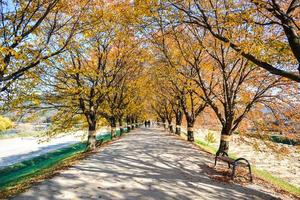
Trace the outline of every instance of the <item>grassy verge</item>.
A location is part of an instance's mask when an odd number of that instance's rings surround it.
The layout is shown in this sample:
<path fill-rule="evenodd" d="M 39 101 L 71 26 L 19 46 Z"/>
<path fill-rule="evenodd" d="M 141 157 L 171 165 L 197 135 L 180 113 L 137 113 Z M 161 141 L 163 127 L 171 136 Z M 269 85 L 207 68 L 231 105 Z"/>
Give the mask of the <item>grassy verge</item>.
<path fill-rule="evenodd" d="M 297 196 L 300 196 L 300 188 L 293 185 L 285 181 L 280 178 L 274 176 L 270 173 L 264 170 L 258 169 L 256 167 L 252 167 L 253 171 L 253 173 L 256 177 L 274 185 L 274 186 L 290 193 Z M 217 152 L 217 148 L 214 147 L 210 145 L 203 141 L 198 140 L 194 143 L 202 149 L 209 153 L 214 154 Z M 238 157 L 235 155 L 229 154 L 229 155 L 232 159 L 236 159 Z"/>
<path fill-rule="evenodd" d="M 300 195 L 300 188 L 293 185 L 279 178 L 272 175 L 268 172 L 264 170 L 258 169 L 255 167 L 253 167 L 253 172 L 255 175 L 257 177 L 283 190 L 295 195 L 299 197 Z"/>
<path fill-rule="evenodd" d="M 215 147 L 211 146 L 205 142 L 198 140 L 197 141 L 196 139 L 195 144 L 203 149 L 208 152 L 212 154 L 214 154 L 218 151 L 217 150 Z"/>
<path fill-rule="evenodd" d="M 59 163 L 68 158 L 80 153 L 84 152 L 86 148 L 86 143 L 77 143 L 67 147 L 52 151 L 32 158 L 6 167 L 0 170 L 0 190 L 13 186 L 18 184 L 18 183 L 40 174 L 43 170 L 48 169 L 54 167 Z"/>
<path fill-rule="evenodd" d="M 83 152 L 84 153 L 79 153 L 72 156 L 61 161 L 54 166 L 52 166 L 48 168 L 43 169 L 31 176 L 27 176 L 27 177 L 17 181 L 14 185 L 11 185 L 0 190 L 0 199 L 5 198 L 9 198 L 19 193 L 23 192 L 28 188 L 34 183 L 37 183 L 42 181 L 45 179 L 50 178 L 54 175 L 59 171 L 63 169 L 65 169 L 71 166 L 77 161 L 82 159 L 85 158 L 87 153 Z"/>

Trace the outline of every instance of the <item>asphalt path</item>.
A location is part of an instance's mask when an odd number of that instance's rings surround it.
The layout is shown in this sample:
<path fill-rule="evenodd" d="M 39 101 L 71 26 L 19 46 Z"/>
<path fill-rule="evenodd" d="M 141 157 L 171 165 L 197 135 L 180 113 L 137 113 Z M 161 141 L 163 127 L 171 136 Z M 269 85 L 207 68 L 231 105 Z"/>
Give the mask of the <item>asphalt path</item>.
<path fill-rule="evenodd" d="M 210 178 L 207 173 L 207 169 L 212 167 L 213 161 L 213 156 L 201 151 L 188 142 L 181 140 L 177 136 L 169 134 L 158 128 L 140 128 L 133 131 L 121 138 L 104 147 L 94 155 L 87 158 L 81 161 L 76 165 L 41 183 L 33 186 L 25 192 L 15 197 L 15 199 L 109 199 L 129 199 L 127 200 L 143 199 L 152 200 L 157 199 L 161 200 L 178 199 L 182 200 L 189 199 L 274 199 L 281 196 L 257 184 L 250 184 L 243 186 L 238 184 L 218 182 Z"/>

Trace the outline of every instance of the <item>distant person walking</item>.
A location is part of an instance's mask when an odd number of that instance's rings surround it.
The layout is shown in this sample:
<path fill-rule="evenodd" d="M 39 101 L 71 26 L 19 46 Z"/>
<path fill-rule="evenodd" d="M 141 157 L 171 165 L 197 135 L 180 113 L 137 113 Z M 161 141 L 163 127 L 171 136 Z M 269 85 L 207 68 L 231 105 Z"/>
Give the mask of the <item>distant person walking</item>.
<path fill-rule="evenodd" d="M 146 128 L 147 127 L 150 127 L 150 122 L 151 124 L 150 120 L 145 120 L 144 124 Z"/>

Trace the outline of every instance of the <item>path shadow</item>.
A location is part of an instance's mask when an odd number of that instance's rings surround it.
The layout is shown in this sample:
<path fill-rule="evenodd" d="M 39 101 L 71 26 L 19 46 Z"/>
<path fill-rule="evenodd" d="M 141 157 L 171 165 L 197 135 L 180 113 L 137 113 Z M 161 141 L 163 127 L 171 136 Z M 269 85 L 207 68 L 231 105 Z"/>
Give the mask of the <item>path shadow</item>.
<path fill-rule="evenodd" d="M 35 185 L 27 192 L 15 198 L 18 199 L 145 199 L 150 200 L 158 199 L 162 200 L 177 199 L 183 200 L 187 199 L 277 199 L 269 193 L 260 190 L 231 183 L 223 183 L 210 179 L 207 171 L 213 160 L 212 156 L 204 152 L 191 148 L 189 144 L 175 138 L 177 137 L 162 132 L 158 129 L 144 129 L 136 130 L 119 140 L 104 148 L 103 150 L 60 174 L 52 179 L 44 181 L 42 184 Z"/>

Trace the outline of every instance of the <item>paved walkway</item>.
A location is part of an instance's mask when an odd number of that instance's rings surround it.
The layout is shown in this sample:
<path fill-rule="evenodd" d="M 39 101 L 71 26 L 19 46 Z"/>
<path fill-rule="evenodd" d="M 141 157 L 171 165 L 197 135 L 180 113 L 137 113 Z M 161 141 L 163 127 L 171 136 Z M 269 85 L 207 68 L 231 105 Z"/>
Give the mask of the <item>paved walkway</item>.
<path fill-rule="evenodd" d="M 180 200 L 191 199 L 275 199 L 271 194 L 260 187 L 254 184 L 244 187 L 237 185 L 220 183 L 209 179 L 205 171 L 206 163 L 211 166 L 213 160 L 211 156 L 196 149 L 192 145 L 158 129 L 145 129 L 136 129 L 126 136 L 105 147 L 99 152 L 67 170 L 52 178 L 34 186 L 26 192 L 16 197 L 15 199 L 37 199 L 41 200 L 46 199 L 111 199 L 115 200 L 122 199 L 134 200 L 136 199 L 159 200 L 180 199 Z"/>

